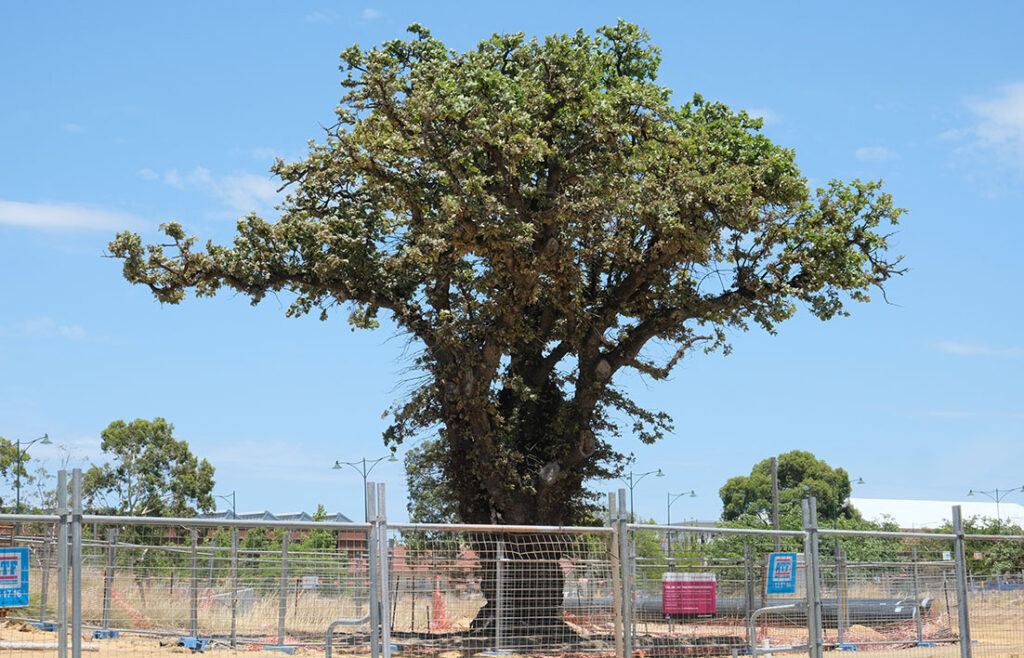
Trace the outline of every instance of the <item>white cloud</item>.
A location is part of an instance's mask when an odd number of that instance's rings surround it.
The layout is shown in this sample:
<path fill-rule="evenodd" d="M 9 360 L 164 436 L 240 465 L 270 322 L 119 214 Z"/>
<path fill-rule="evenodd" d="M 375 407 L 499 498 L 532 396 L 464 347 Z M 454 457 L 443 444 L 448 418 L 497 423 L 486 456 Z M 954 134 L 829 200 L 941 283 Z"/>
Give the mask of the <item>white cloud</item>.
<path fill-rule="evenodd" d="M 65 123 L 62 127 L 65 132 L 72 133 L 81 133 L 84 129 L 80 125 L 73 123 Z"/>
<path fill-rule="evenodd" d="M 87 335 L 85 329 L 78 325 L 65 325 L 59 324 L 49 317 L 37 317 L 22 322 L 9 325 L 8 333 L 38 338 L 59 338 L 76 341 L 85 339 Z"/>
<path fill-rule="evenodd" d="M 948 409 L 946 410 L 939 409 L 935 410 L 927 410 L 916 412 L 911 415 L 918 417 L 932 418 L 949 419 L 964 419 L 978 416 L 975 412 Z"/>
<path fill-rule="evenodd" d="M 1017 358 L 1024 357 L 1024 348 L 1016 347 L 999 347 L 976 344 L 963 343 L 952 341 L 939 341 L 934 346 L 938 351 L 959 356 L 976 356 L 1006 358 Z"/>
<path fill-rule="evenodd" d="M 142 223 L 140 219 L 130 214 L 77 204 L 63 203 L 34 203 L 11 201 L 0 199 L 0 224 L 5 224 L 43 229 L 70 229 L 115 230 L 136 227 Z"/>
<path fill-rule="evenodd" d="M 271 147 L 257 147 L 250 150 L 250 155 L 253 159 L 262 161 L 273 160 L 284 157 L 283 153 Z"/>
<path fill-rule="evenodd" d="M 1024 146 L 1024 83 L 1015 83 L 1002 87 L 1000 96 L 987 99 L 973 99 L 967 103 L 980 120 L 974 130 L 980 140 L 990 144 L 1012 143 L 1018 146 Z"/>
<path fill-rule="evenodd" d="M 280 200 L 281 196 L 277 191 L 279 185 L 266 177 L 247 173 L 224 176 L 217 181 L 211 181 L 215 194 L 224 200 L 233 208 L 240 211 L 249 211 L 258 206 L 271 207 Z"/>
<path fill-rule="evenodd" d="M 966 142 L 965 150 L 975 154 L 993 158 L 999 163 L 1024 170 L 1024 82 L 1016 82 L 1001 87 L 994 96 L 970 99 L 965 103 L 974 115 L 975 123 L 968 127 L 949 130 L 942 134 L 942 138 Z"/>
<path fill-rule="evenodd" d="M 855 151 L 855 156 L 859 161 L 882 162 L 895 159 L 896 155 L 894 151 L 886 147 L 880 146 L 868 146 L 859 148 Z"/>
<path fill-rule="evenodd" d="M 345 18 L 344 14 L 335 11 L 327 10 L 318 10 L 305 14 L 303 17 L 304 22 L 327 24 L 334 23 Z M 362 20 L 367 21 L 378 19 L 382 16 L 381 12 L 374 8 L 364 8 L 359 15 Z"/>
<path fill-rule="evenodd" d="M 767 108 L 747 108 L 746 113 L 752 117 L 763 119 L 764 125 L 773 125 L 781 123 L 781 116 L 777 113 Z"/>
<path fill-rule="evenodd" d="M 164 182 L 171 186 L 178 187 L 182 187 L 183 183 L 181 177 L 179 173 L 175 168 L 166 172 L 163 177 Z"/>
<path fill-rule="evenodd" d="M 283 195 L 277 191 L 279 184 L 265 175 L 258 175 L 246 172 L 241 172 L 220 176 L 214 175 L 210 170 L 203 167 L 196 167 L 192 171 L 183 174 L 176 169 L 167 170 L 162 176 L 148 168 L 141 170 L 138 175 L 143 179 L 153 181 L 160 180 L 170 186 L 182 189 L 194 189 L 219 199 L 234 211 L 241 212 L 270 209 L 281 200 Z"/>
<path fill-rule="evenodd" d="M 340 14 L 332 11 L 315 11 L 305 15 L 302 19 L 306 22 L 313 23 L 330 23 L 334 22 L 340 18 Z"/>

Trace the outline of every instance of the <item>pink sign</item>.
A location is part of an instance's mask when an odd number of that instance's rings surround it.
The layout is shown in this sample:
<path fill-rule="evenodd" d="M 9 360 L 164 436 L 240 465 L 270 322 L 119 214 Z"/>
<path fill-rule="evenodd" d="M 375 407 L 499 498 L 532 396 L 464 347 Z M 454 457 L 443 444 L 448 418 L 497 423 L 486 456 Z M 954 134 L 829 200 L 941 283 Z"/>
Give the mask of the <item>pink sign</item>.
<path fill-rule="evenodd" d="M 664 614 L 714 615 L 716 611 L 716 582 L 714 573 L 663 573 L 662 578 L 662 609 Z"/>

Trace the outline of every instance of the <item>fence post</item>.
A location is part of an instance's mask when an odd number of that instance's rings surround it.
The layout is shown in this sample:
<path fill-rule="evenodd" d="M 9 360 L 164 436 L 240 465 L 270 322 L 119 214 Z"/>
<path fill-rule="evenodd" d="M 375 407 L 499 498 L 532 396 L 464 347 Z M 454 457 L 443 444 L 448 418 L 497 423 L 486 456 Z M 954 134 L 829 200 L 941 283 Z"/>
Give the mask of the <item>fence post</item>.
<path fill-rule="evenodd" d="M 367 537 L 367 560 L 368 600 L 370 623 L 370 634 L 371 654 L 372 658 L 378 658 L 380 654 L 380 637 L 379 633 L 381 612 L 379 605 L 377 587 L 378 534 L 376 521 L 376 490 L 375 483 L 370 482 L 366 484 L 366 502 L 365 517 L 370 526 Z"/>
<path fill-rule="evenodd" d="M 106 565 L 104 576 L 103 607 L 102 630 L 109 630 L 110 621 L 111 605 L 113 583 L 115 574 L 116 550 L 118 531 L 116 527 L 108 528 L 108 543 Z"/>
<path fill-rule="evenodd" d="M 961 658 L 971 658 L 972 652 L 970 633 L 970 623 L 967 597 L 968 597 L 966 560 L 965 549 L 965 538 L 960 505 L 952 506 L 952 513 L 953 531 L 955 535 L 955 559 L 959 625 L 960 625 L 960 648 Z"/>
<path fill-rule="evenodd" d="M 282 538 L 281 572 L 279 583 L 278 631 L 277 637 L 279 647 L 284 644 L 289 580 L 288 557 L 288 552 L 290 540 L 290 529 L 285 528 Z"/>
<path fill-rule="evenodd" d="M 82 642 L 82 605 L 81 601 L 82 579 L 82 534 L 83 530 L 82 483 L 82 473 L 80 468 L 74 468 L 72 474 L 72 526 L 71 530 L 72 540 L 72 589 L 71 646 L 73 658 L 81 658 Z"/>
<path fill-rule="evenodd" d="M 50 573 L 49 575 L 51 556 L 53 551 L 51 545 L 53 541 L 53 528 L 48 527 L 45 531 L 43 541 L 41 548 L 41 580 L 40 603 L 40 610 L 39 623 L 45 622 L 45 615 Z"/>
<path fill-rule="evenodd" d="M 744 624 L 746 637 L 746 646 L 750 647 L 753 638 L 750 635 L 750 621 L 753 608 L 754 595 L 753 568 L 753 550 L 749 543 L 745 541 L 743 545 L 744 547 L 744 598 L 745 620 Z"/>
<path fill-rule="evenodd" d="M 238 527 L 232 527 L 232 552 L 231 561 L 232 565 L 231 614 L 231 645 L 232 649 L 236 648 L 237 642 L 237 614 L 238 592 L 239 538 Z"/>
<path fill-rule="evenodd" d="M 379 563 L 379 583 L 381 616 L 381 632 L 382 654 L 383 658 L 390 658 L 391 654 L 390 625 L 390 594 L 388 570 L 388 552 L 385 483 L 377 483 L 378 494 L 377 499 L 378 550 L 380 554 Z"/>
<path fill-rule="evenodd" d="M 191 566 L 190 589 L 190 635 L 194 638 L 198 637 L 198 529 L 194 528 L 191 531 Z"/>
<path fill-rule="evenodd" d="M 58 473 L 57 496 L 57 509 L 60 519 L 58 523 L 57 554 L 58 579 L 57 598 L 58 654 L 58 658 L 67 658 L 68 638 L 68 579 L 69 575 L 68 544 L 69 528 L 68 505 L 67 471 L 62 469 Z"/>
<path fill-rule="evenodd" d="M 918 644 L 923 643 L 923 629 L 921 615 L 921 611 L 919 587 L 919 578 L 918 555 L 917 546 L 913 544 L 911 554 L 913 566 L 913 591 L 915 603 L 915 615 L 917 639 Z"/>
<path fill-rule="evenodd" d="M 837 617 L 837 644 L 844 644 L 844 634 L 847 627 L 848 595 L 846 554 L 845 550 L 839 547 L 837 540 L 836 549 L 836 565 L 835 569 L 836 577 Z"/>
<path fill-rule="evenodd" d="M 850 584 L 849 571 L 847 568 L 846 550 L 842 549 L 839 551 L 840 567 L 839 581 L 842 588 L 842 596 L 840 600 L 839 619 L 839 643 L 843 644 L 843 634 L 850 625 Z"/>
<path fill-rule="evenodd" d="M 613 624 L 615 640 L 615 650 L 617 658 L 626 658 L 623 648 L 623 632 L 621 566 L 621 557 L 619 553 L 619 536 L 621 529 L 619 525 L 618 510 L 615 493 L 609 491 L 608 500 L 609 524 L 613 531 L 609 541 L 609 550 L 611 565 Z"/>
<path fill-rule="evenodd" d="M 812 496 L 802 501 L 803 515 L 803 527 L 805 534 L 804 550 L 805 556 L 805 576 L 807 593 L 808 619 L 808 643 L 810 658 L 822 658 L 823 648 L 819 563 L 818 554 L 818 533 L 816 499 Z"/>
<path fill-rule="evenodd" d="M 632 577 L 633 573 L 628 524 L 628 518 L 626 514 L 625 489 L 618 489 L 618 527 L 619 553 L 621 572 L 621 611 L 623 631 L 623 658 L 631 658 L 633 641 L 633 586 Z"/>
<path fill-rule="evenodd" d="M 495 628 L 495 651 L 500 653 L 503 649 L 504 595 L 504 576 L 505 542 L 503 537 L 499 537 L 497 544 L 496 561 Z"/>

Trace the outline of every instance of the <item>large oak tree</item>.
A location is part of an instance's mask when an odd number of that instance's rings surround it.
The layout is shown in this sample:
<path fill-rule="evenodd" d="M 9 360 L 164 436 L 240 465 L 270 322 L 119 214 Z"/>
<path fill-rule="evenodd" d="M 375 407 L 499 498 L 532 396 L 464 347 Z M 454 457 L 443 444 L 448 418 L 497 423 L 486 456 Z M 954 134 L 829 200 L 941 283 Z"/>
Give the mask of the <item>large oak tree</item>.
<path fill-rule="evenodd" d="M 294 292 L 288 315 L 327 314 L 346 306 L 352 325 L 375 328 L 382 313 L 415 341 L 422 383 L 394 407 L 388 443 L 436 432 L 436 442 L 426 451 L 464 522 L 549 525 L 576 522 L 587 516 L 586 481 L 615 474 L 623 458 L 613 443 L 624 431 L 651 442 L 670 429 L 668 415 L 639 407 L 614 379 L 628 369 L 662 380 L 690 352 L 726 348 L 727 332 L 755 325 L 771 332 L 802 305 L 824 321 L 844 313 L 844 302 L 862 301 L 899 271 L 898 259 L 887 254 L 886 235 L 901 213 L 877 183 L 834 182 L 812 193 L 794 162 L 794 152 L 775 145 L 759 132 L 760 120 L 697 96 L 682 105 L 673 104 L 669 90 L 655 83 L 661 56 L 641 28 L 623 22 L 597 31 L 528 40 L 522 34 L 496 35 L 466 53 L 450 50 L 421 26 L 411 26 L 412 38 L 342 52 L 345 93 L 336 110 L 337 121 L 301 162 L 278 162 L 273 169 L 289 192 L 277 222 L 250 215 L 241 220 L 232 246 L 206 244 L 205 249 L 176 222 L 162 227 L 168 241 L 146 246 L 137 234 L 122 232 L 109 246 L 129 281 L 150 286 L 159 301 L 178 304 L 189 290 L 210 297 L 226 286 L 258 301 L 276 290 Z"/>

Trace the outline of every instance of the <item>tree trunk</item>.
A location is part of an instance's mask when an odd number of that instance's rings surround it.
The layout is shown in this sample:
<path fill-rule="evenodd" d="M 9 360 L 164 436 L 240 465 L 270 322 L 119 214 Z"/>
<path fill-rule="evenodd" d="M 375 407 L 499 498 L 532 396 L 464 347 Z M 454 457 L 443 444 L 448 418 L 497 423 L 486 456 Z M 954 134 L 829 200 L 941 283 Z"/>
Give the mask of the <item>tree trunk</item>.
<path fill-rule="evenodd" d="M 486 603 L 480 610 L 471 625 L 471 630 L 489 638 L 497 638 L 499 613 L 503 648 L 528 646 L 539 643 L 569 643 L 580 639 L 562 620 L 564 575 L 560 561 L 566 548 L 564 536 L 552 534 L 521 534 L 517 533 L 487 534 L 478 533 L 473 536 L 473 546 L 480 559 L 482 572 L 481 587 Z"/>

